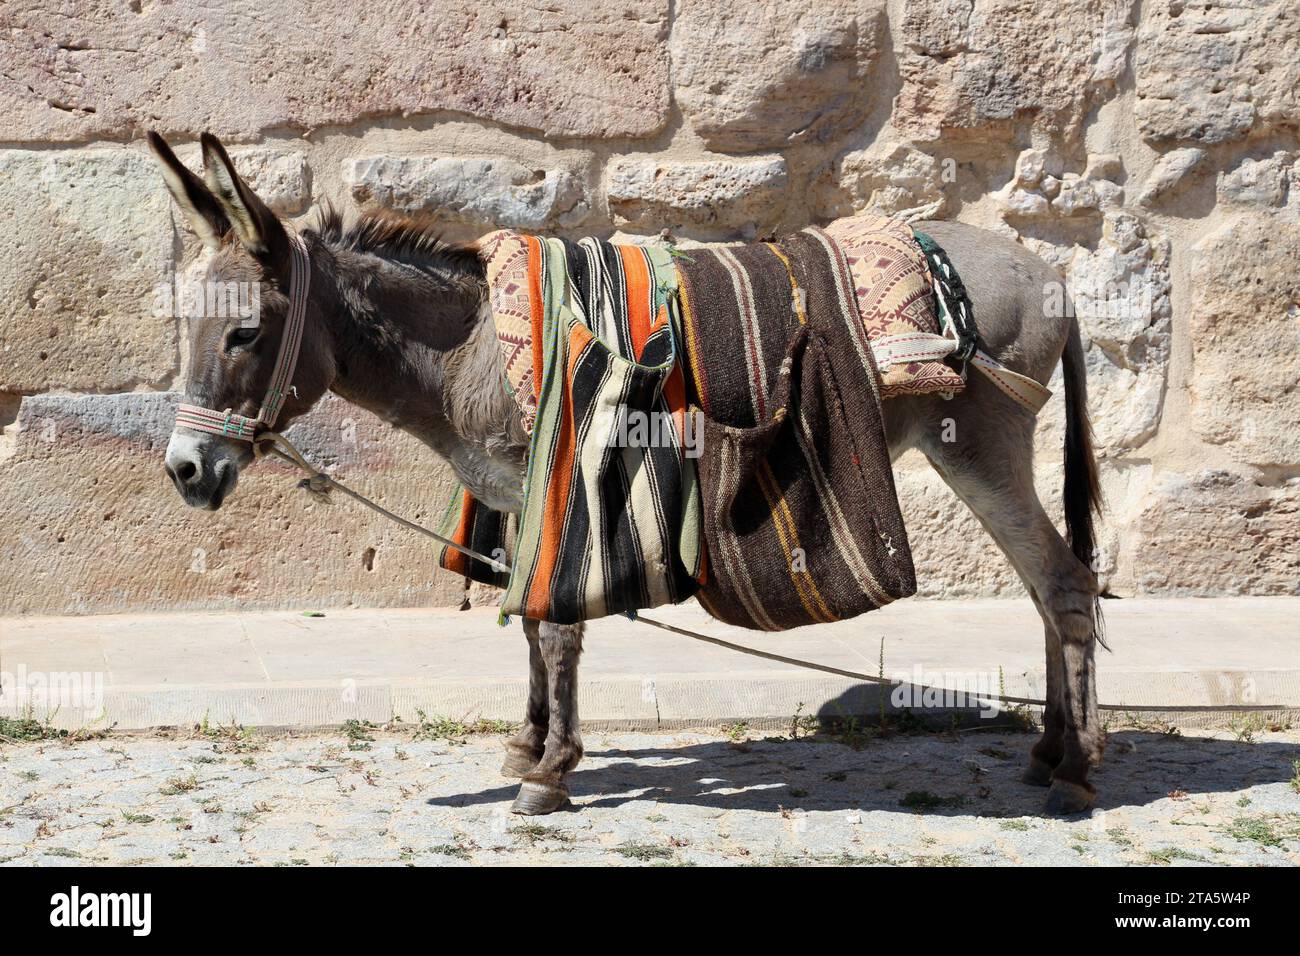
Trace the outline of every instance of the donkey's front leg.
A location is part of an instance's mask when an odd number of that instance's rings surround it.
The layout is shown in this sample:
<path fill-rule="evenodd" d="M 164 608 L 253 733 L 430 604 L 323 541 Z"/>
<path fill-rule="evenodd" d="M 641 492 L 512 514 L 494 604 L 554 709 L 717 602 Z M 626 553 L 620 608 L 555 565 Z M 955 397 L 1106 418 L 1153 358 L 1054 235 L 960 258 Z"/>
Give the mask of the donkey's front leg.
<path fill-rule="evenodd" d="M 567 804 L 569 796 L 563 777 L 581 760 L 583 750 L 579 729 L 577 705 L 578 662 L 582 648 L 583 625 L 563 625 L 541 622 L 538 627 L 538 644 L 547 675 L 549 721 L 543 756 L 537 766 L 524 775 L 520 790 L 511 812 L 528 815 L 549 813 Z"/>
<path fill-rule="evenodd" d="M 547 670 L 540 647 L 539 620 L 523 619 L 523 628 L 529 647 L 529 687 L 524 726 L 505 745 L 507 756 L 500 771 L 504 776 L 519 778 L 533 770 L 542 759 L 549 727 L 550 709 Z"/>

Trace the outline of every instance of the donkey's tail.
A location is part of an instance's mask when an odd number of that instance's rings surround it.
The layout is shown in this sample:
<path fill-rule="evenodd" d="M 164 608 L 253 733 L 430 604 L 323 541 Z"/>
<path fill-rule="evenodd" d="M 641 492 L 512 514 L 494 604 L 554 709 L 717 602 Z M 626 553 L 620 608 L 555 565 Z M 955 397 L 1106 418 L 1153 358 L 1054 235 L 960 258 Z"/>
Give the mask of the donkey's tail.
<path fill-rule="evenodd" d="M 1102 510 L 1102 495 L 1093 440 L 1093 432 L 1087 406 L 1087 385 L 1083 349 L 1077 320 L 1072 321 L 1062 361 L 1065 396 L 1064 478 L 1063 501 L 1068 543 L 1074 555 L 1091 570 L 1093 566 L 1096 540 L 1094 518 Z M 1098 599 L 1094 605 L 1095 625 L 1098 638 L 1104 648 L 1100 603 Z"/>

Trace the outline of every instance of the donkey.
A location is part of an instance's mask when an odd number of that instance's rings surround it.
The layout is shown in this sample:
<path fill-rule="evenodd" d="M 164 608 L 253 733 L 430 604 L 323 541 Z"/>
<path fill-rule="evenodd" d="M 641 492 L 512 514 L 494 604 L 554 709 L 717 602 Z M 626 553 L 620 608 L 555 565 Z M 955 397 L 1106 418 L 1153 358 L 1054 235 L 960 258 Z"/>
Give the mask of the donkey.
<path fill-rule="evenodd" d="M 499 352 L 487 301 L 485 268 L 474 250 L 445 244 L 426 228 L 408 220 L 366 215 L 348 228 L 331 208 L 297 239 L 239 176 L 221 143 L 208 133 L 201 137 L 204 179 L 187 169 L 157 133 L 148 136 L 170 192 L 190 227 L 210 250 L 207 281 L 259 283 L 260 323 L 252 329 L 225 318 L 206 316 L 195 320 L 185 402 L 252 417 L 273 373 L 286 321 L 293 249 L 300 238 L 309 257 L 310 283 L 301 349 L 292 387 L 269 428 L 282 430 L 330 390 L 410 433 L 439 454 L 480 502 L 507 513 L 520 511 L 528 445 L 512 400 L 501 386 Z M 1060 815 L 1085 811 L 1096 797 L 1087 775 L 1105 748 L 1092 671 L 1100 623 L 1097 580 L 1089 567 L 1094 547 L 1093 513 L 1100 510 L 1100 489 L 1088 414 L 1083 350 L 1072 308 L 1044 310 L 1044 290 L 1062 281 L 1048 265 L 1009 239 L 960 223 L 928 222 L 920 225 L 942 245 L 964 278 L 978 320 L 981 349 L 1043 384 L 1062 361 L 1065 395 L 1064 540 L 1046 514 L 1035 492 L 1031 469 L 1035 417 L 978 374 L 949 402 L 936 396 L 898 397 L 884 402 L 890 456 L 917 448 L 989 532 L 1020 577 L 1045 626 L 1047 691 L 1042 736 L 1031 749 L 1023 781 L 1048 788 L 1046 810 Z M 531 665 L 524 727 L 507 742 L 503 774 L 523 780 L 512 810 L 521 814 L 548 814 L 569 802 L 565 778 L 583 756 L 575 696 L 583 627 L 524 620 Z M 216 510 L 234 489 L 241 470 L 256 459 L 249 443 L 177 425 L 165 453 L 165 470 L 188 505 Z M 956 420 L 955 440 L 940 440 L 946 419 Z"/>

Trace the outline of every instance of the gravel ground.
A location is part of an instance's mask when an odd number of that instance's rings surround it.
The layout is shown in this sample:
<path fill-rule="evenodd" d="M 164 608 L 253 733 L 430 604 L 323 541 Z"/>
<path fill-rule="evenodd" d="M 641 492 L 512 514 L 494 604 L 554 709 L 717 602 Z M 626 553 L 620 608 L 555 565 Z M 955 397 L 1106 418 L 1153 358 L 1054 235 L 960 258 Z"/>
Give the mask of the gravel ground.
<path fill-rule="evenodd" d="M 0 865 L 183 864 L 323 865 L 328 864 L 486 865 L 515 864 L 689 865 L 694 864 L 1063 865 L 1294 865 L 1300 862 L 1300 733 L 1259 731 L 1252 741 L 1201 732 L 1113 731 L 1105 763 L 1094 779 L 1102 795 L 1093 813 L 1060 820 L 1039 815 L 1044 792 L 1017 781 L 1032 736 L 999 732 L 878 736 L 868 740 L 763 738 L 738 726 L 728 733 L 587 733 L 585 760 L 570 778 L 574 807 L 542 819 L 509 815 L 516 784 L 499 776 L 502 737 L 491 733 L 429 740 L 411 730 L 275 736 L 219 730 L 173 735 L 111 735 L 98 740 L 21 742 L 0 745 Z"/>

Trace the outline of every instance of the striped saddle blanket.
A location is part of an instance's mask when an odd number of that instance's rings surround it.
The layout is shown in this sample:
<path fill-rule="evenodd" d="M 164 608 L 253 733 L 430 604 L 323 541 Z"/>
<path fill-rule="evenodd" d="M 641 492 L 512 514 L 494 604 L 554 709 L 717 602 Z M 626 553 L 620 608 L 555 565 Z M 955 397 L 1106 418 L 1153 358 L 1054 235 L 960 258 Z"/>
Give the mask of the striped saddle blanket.
<path fill-rule="evenodd" d="M 678 357 L 679 328 L 677 274 L 670 252 L 653 247 L 494 234 L 495 244 L 482 247 L 490 263 L 489 281 L 508 388 L 517 400 L 530 443 L 523 507 L 511 543 L 507 520 L 459 490 L 442 528 L 443 534 L 488 556 L 511 555 L 509 576 L 448 548 L 441 555 L 442 566 L 505 589 L 501 614 L 569 623 L 686 600 L 704 578 L 705 552 L 695 460 L 687 454 L 688 428 L 683 369 Z M 519 268 L 504 282 L 499 275 L 506 258 Z"/>
<path fill-rule="evenodd" d="M 955 274 L 940 283 L 938 247 L 923 248 L 908 225 L 892 220 L 858 216 L 772 242 L 686 250 L 533 237 L 502 230 L 481 239 L 506 388 L 512 394 L 531 442 L 522 513 L 514 523 L 459 489 L 444 518 L 442 533 L 482 554 L 510 556 L 510 574 L 445 548 L 441 566 L 505 589 L 501 611 L 564 624 L 676 602 L 694 595 L 719 620 L 768 631 L 843 619 L 915 592 L 911 555 L 896 497 L 883 428 L 881 400 L 891 395 L 958 391 L 965 378 L 941 359 L 960 347 L 969 301 L 952 299 Z"/>

